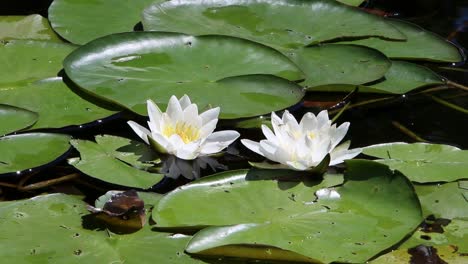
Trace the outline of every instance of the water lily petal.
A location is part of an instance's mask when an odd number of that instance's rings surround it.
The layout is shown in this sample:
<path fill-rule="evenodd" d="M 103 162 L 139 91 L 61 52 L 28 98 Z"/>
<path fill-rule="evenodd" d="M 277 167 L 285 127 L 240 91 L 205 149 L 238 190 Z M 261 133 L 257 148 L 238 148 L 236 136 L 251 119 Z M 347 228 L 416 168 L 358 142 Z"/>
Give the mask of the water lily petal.
<path fill-rule="evenodd" d="M 168 106 L 166 110 L 166 112 L 170 119 L 175 121 L 179 120 L 182 120 L 183 116 L 183 113 L 182 108 L 179 102 L 175 96 L 171 96 L 170 100 L 169 101 Z"/>
<path fill-rule="evenodd" d="M 160 128 L 160 121 L 162 114 L 162 112 L 156 104 L 151 100 L 147 100 L 147 109 L 149 118 L 149 122 L 148 123 L 151 130 L 159 130 Z"/>
<path fill-rule="evenodd" d="M 183 116 L 184 114 L 183 122 L 192 126 L 195 128 L 200 128 L 202 125 L 202 121 L 198 114 L 198 107 L 194 104 L 189 104 L 183 111 Z"/>
<path fill-rule="evenodd" d="M 310 167 L 306 165 L 299 161 L 287 161 L 286 164 L 287 165 L 292 169 L 295 170 L 304 171 L 302 170 L 306 170 Z"/>
<path fill-rule="evenodd" d="M 305 114 L 301 120 L 299 126 L 300 124 L 300 129 L 303 131 L 311 131 L 316 129 L 317 127 L 317 117 L 313 114 L 309 112 Z"/>
<path fill-rule="evenodd" d="M 348 150 L 348 149 L 350 145 L 350 141 L 346 141 L 338 146 L 332 151 L 330 153 L 331 158 L 330 165 L 331 166 L 342 163 L 344 160 L 351 159 L 358 155 L 362 152 L 362 148 L 357 148 Z"/>
<path fill-rule="evenodd" d="M 218 119 L 219 113 L 220 113 L 220 109 L 221 108 L 217 107 L 208 110 L 200 114 L 201 119 L 202 117 L 203 124 L 205 124 L 209 122 L 214 119 Z"/>
<path fill-rule="evenodd" d="M 240 135 L 237 131 L 231 130 L 227 130 L 223 131 L 219 131 L 214 133 L 209 136 L 201 147 L 200 154 L 206 155 L 220 152 L 222 150 L 225 148 L 237 139 Z"/>
<path fill-rule="evenodd" d="M 199 152 L 199 146 L 200 148 L 199 142 L 192 142 L 188 144 L 184 144 L 180 147 L 176 149 L 176 153 L 174 155 L 181 159 L 188 160 L 192 160 L 196 158 L 198 156 Z"/>
<path fill-rule="evenodd" d="M 183 96 L 179 99 L 179 103 L 182 109 L 183 110 L 187 108 L 188 106 L 192 104 L 190 99 L 185 93 L 184 96 Z"/>
<path fill-rule="evenodd" d="M 262 125 L 261 128 L 263 133 L 267 139 L 268 140 L 272 142 L 276 145 L 278 144 L 278 140 L 274 133 L 271 130 L 268 126 L 264 125 Z"/>
<path fill-rule="evenodd" d="M 332 132 L 331 139 L 332 142 L 331 147 L 332 149 L 336 147 L 341 141 L 345 136 L 349 128 L 350 124 L 349 122 L 346 122 L 342 124 Z"/>
<path fill-rule="evenodd" d="M 243 145 L 252 151 L 258 154 L 263 156 L 263 154 L 260 150 L 260 144 L 257 142 L 247 139 L 242 139 L 241 142 Z"/>
<path fill-rule="evenodd" d="M 285 110 L 285 111 L 282 117 L 282 120 L 284 124 L 288 125 L 290 130 L 293 131 L 297 131 L 297 132 L 301 131 L 300 128 L 299 124 L 298 124 L 296 119 L 295 118 L 289 111 Z"/>
<path fill-rule="evenodd" d="M 320 129 L 324 127 L 326 128 L 326 127 L 331 125 L 331 120 L 330 122 L 327 110 L 322 110 L 317 116 L 317 127 Z"/>
<path fill-rule="evenodd" d="M 135 133 L 148 144 L 149 144 L 149 139 L 146 137 L 152 133 L 146 128 L 133 121 L 127 121 L 128 125 L 132 128 Z"/>
<path fill-rule="evenodd" d="M 204 139 L 208 137 L 214 130 L 216 127 L 218 120 L 219 119 L 214 119 L 209 122 L 203 125 L 200 129 L 200 137 Z"/>

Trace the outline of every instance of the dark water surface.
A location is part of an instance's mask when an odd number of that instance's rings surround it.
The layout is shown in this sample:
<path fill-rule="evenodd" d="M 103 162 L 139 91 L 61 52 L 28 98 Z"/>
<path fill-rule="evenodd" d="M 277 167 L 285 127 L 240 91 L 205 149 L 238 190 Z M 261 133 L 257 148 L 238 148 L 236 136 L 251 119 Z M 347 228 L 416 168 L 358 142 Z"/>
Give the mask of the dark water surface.
<path fill-rule="evenodd" d="M 348 137 L 352 139 L 352 147 L 360 147 L 379 143 L 400 141 L 409 142 L 416 142 L 423 140 L 428 142 L 449 144 L 468 150 L 468 113 L 455 110 L 434 101 L 429 95 L 436 96 L 462 108 L 468 109 L 468 91 L 452 88 L 430 93 L 417 93 L 418 91 L 379 102 L 350 109 L 343 113 L 338 122 L 350 121 L 351 125 Z M 458 45 L 465 54 L 468 46 L 468 1 L 458 0 L 416 0 L 412 1 L 394 0 L 370 0 L 363 4 L 364 8 L 373 9 L 374 13 L 402 19 L 418 24 L 426 29 L 434 32 Z M 80 129 L 68 129 L 63 132 L 72 134 L 75 138 L 92 139 L 94 135 L 103 134 L 112 134 L 127 137 L 137 138 L 126 124 L 126 119 L 124 114 L 99 123 L 86 126 Z M 0 1 L 0 15 L 25 15 L 39 13 L 47 18 L 47 9 L 52 0 L 16 0 L 16 1 Z M 303 103 L 291 110 L 300 118 L 303 113 L 310 111 L 316 113 L 341 101 L 345 94 L 315 93 L 306 97 Z M 468 67 L 466 63 L 461 63 L 454 65 L 426 63 L 425 65 L 452 81 L 468 86 Z M 238 142 L 233 148 L 234 155 L 228 155 L 220 161 L 229 164 L 230 169 L 249 166 L 245 163 L 245 157 L 256 158 Z M 368 100 L 383 97 L 363 94 L 358 94 L 352 97 L 352 103 L 361 102 Z M 241 134 L 258 139 L 264 137 L 259 130 L 242 130 Z M 110 187 L 100 182 L 94 183 L 93 179 L 82 178 L 87 182 L 79 188 L 93 188 L 88 185 L 101 186 L 105 189 Z M 169 180 L 166 186 L 161 186 L 160 191 L 164 192 L 183 182 Z M 57 175 L 62 168 L 51 168 L 41 174 Z M 57 187 L 57 191 L 74 192 L 73 188 L 67 185 Z M 63 161 L 61 165 L 65 167 L 65 171 L 74 170 Z M 19 198 L 17 193 L 11 197 Z M 23 194 L 27 196 L 32 194 Z"/>

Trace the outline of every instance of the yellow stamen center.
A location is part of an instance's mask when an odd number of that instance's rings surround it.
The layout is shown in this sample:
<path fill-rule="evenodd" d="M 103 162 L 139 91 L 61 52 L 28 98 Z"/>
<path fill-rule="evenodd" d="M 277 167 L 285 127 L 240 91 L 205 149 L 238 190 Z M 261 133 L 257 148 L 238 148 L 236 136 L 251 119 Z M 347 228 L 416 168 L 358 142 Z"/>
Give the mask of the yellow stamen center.
<path fill-rule="evenodd" d="M 163 128 L 162 133 L 164 136 L 169 137 L 175 134 L 179 135 L 181 139 L 182 139 L 184 143 L 189 143 L 199 139 L 200 135 L 200 130 L 197 128 L 191 125 L 184 122 L 177 122 L 175 127 L 171 125 L 168 125 Z"/>
<path fill-rule="evenodd" d="M 308 132 L 308 134 L 307 134 L 311 140 L 312 139 L 316 137 L 316 136 L 314 132 Z"/>

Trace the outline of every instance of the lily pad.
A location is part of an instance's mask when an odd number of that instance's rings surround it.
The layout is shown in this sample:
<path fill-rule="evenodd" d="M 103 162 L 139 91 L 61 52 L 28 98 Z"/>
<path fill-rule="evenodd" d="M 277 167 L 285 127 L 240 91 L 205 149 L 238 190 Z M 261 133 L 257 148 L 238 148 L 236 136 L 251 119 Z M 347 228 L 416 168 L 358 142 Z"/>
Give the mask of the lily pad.
<path fill-rule="evenodd" d="M 52 41 L 61 42 L 60 38 L 56 34 L 51 28 L 47 19 L 37 14 L 26 16 L 0 16 L 0 40 L 18 39 L 22 39 L 45 40 Z"/>
<path fill-rule="evenodd" d="M 407 37 L 407 41 L 393 41 L 380 38 L 370 38 L 354 41 L 349 43 L 366 46 L 376 49 L 382 52 L 387 56 L 391 58 L 398 59 L 425 60 L 440 62 L 459 62 L 464 59 L 456 46 L 439 36 L 431 32 L 427 31 L 416 25 L 408 22 L 397 20 L 389 20 L 386 21 L 394 26 L 399 30 Z"/>
<path fill-rule="evenodd" d="M 24 129 L 31 126 L 36 122 L 38 118 L 38 113 L 30 111 L 26 109 L 15 107 L 10 105 L 0 104 L 0 135 L 4 135 L 7 134 Z"/>
<path fill-rule="evenodd" d="M 358 6 L 364 2 L 366 0 L 336 0 L 338 1 L 345 4 L 353 6 Z"/>
<path fill-rule="evenodd" d="M 375 145 L 363 148 L 363 154 L 381 158 L 376 161 L 387 165 L 393 170 L 397 170 L 403 173 L 412 181 L 421 183 L 434 182 L 449 182 L 461 179 L 468 178 L 468 151 L 458 149 L 458 148 L 446 145 L 419 143 L 410 144 L 399 142 L 394 143 L 388 143 Z"/>
<path fill-rule="evenodd" d="M 19 174 L 21 171 L 38 167 L 52 162 L 67 152 L 70 148 L 69 142 L 70 136 L 61 134 L 43 133 L 28 133 L 24 134 L 12 135 L 0 138 L 0 174 L 12 173 L 15 172 Z"/>
<path fill-rule="evenodd" d="M 202 109 L 214 106 L 221 106 L 220 118 L 235 118 L 259 115 L 286 108 L 298 102 L 304 93 L 299 85 L 279 77 L 295 80 L 302 78 L 302 75 L 295 65 L 277 51 L 249 41 L 234 38 L 218 36 L 208 36 L 196 37 L 172 33 L 144 32 L 134 32 L 114 35 L 101 38 L 79 48 L 64 60 L 66 74 L 77 84 L 88 92 L 124 106 L 137 113 L 146 115 L 146 99 L 153 99 L 163 110 L 172 94 L 180 97 L 186 94 Z"/>
<path fill-rule="evenodd" d="M 77 159 L 71 159 L 69 163 L 84 173 L 94 178 L 107 182 L 124 186 L 144 189 L 148 189 L 160 181 L 164 176 L 160 174 L 152 173 L 138 169 L 137 167 L 144 167 L 138 159 L 142 157 L 142 153 L 145 153 L 147 146 L 141 143 L 123 138 L 113 137 L 121 143 L 107 146 L 108 140 L 97 140 L 97 144 L 91 141 L 81 140 L 72 140 L 71 143 L 80 153 L 81 158 Z M 133 166 L 127 161 L 136 162 L 136 167 Z M 112 148 L 119 145 L 119 149 Z"/>
<path fill-rule="evenodd" d="M 393 39 L 406 39 L 406 37 L 383 19 L 360 10 L 334 1 L 320 0 L 303 1 L 299 0 L 254 0 L 250 1 L 238 0 L 178 0 L 152 4 L 143 11 L 143 23 L 145 30 L 151 30 L 173 32 L 178 32 L 195 35 L 215 34 L 233 36 L 251 40 L 279 49 L 297 48 L 330 40 L 353 37 L 378 36 Z"/>
<path fill-rule="evenodd" d="M 54 0 L 49 8 L 49 17 L 51 24 L 55 31 L 68 41 L 78 44 L 84 44 L 96 38 L 115 33 L 133 31 L 134 27 L 140 20 L 140 14 L 144 7 L 156 1 L 154 0 L 135 0 L 131 1 L 121 0 L 102 1 L 88 0 Z M 155 2 L 161 2 L 164 0 L 159 0 Z"/>
<path fill-rule="evenodd" d="M 269 258 L 264 247 L 286 250 L 286 257 L 291 252 L 295 253 L 292 259 L 304 261 L 317 261 L 327 263 L 335 261 L 359 263 L 364 262 L 381 251 L 392 246 L 413 230 L 422 220 L 419 203 L 410 183 L 403 175 L 391 172 L 386 166 L 369 161 L 348 161 L 348 169 L 343 186 L 332 188 L 320 182 L 292 182 L 278 181 L 282 174 L 277 171 L 233 171 L 212 176 L 178 188 L 164 197 L 152 215 L 159 227 L 184 228 L 198 229 L 209 226 L 197 233 L 188 245 L 186 251 L 192 254 L 213 255 L 248 256 L 248 252 L 257 257 Z M 319 196 L 319 190 L 327 190 L 339 194 L 332 196 Z"/>
<path fill-rule="evenodd" d="M 52 194 L 19 201 L 0 203 L 0 213 L 2 217 L 0 224 L 3 234 L 0 238 L 0 243 L 11 245 L 0 249 L 0 257 L 14 263 L 121 263 L 142 263 L 150 260 L 159 263 L 177 264 L 182 263 L 205 263 L 199 260 L 194 259 L 185 254 L 183 250 L 190 237 L 182 235 L 171 235 L 152 231 L 148 228 L 144 228 L 136 233 L 124 235 L 117 235 L 104 231 L 95 231 L 83 228 L 82 223 L 82 217 L 87 214 L 86 204 L 77 197 L 61 194 Z M 53 239 L 47 239 L 52 234 L 54 235 Z"/>
<path fill-rule="evenodd" d="M 345 92 L 350 92 L 359 87 L 359 92 L 368 93 L 402 94 L 409 92 L 416 89 L 430 86 L 446 84 L 443 78 L 426 67 L 412 63 L 401 61 L 391 61 L 391 67 L 380 80 L 360 85 L 344 84 L 328 84 L 309 88 L 309 91 Z"/>
<path fill-rule="evenodd" d="M 100 106 L 102 104 L 93 104 L 94 99 L 82 93 L 76 93 L 76 89 L 71 89 L 67 84 L 63 82 L 61 77 L 57 77 L 39 81 L 28 85 L 15 86 L 10 89 L 0 90 L 0 103 L 10 104 L 28 109 L 37 112 L 39 115 L 38 121 L 29 129 L 52 128 L 60 128 L 73 125 L 79 125 L 102 119 L 117 113 L 117 110 L 109 110 Z"/>
<path fill-rule="evenodd" d="M 411 248 L 415 247 L 419 245 L 432 246 L 452 246 L 453 249 L 456 249 L 456 252 L 460 254 L 468 254 L 468 221 L 459 219 L 452 219 L 454 220 L 448 221 L 447 225 L 442 225 L 439 230 L 431 232 L 422 228 L 420 228 L 407 240 L 398 248 L 404 249 Z"/>
<path fill-rule="evenodd" d="M 309 89 L 318 86 L 333 84 L 342 84 L 357 85 L 374 81 L 383 77 L 389 69 L 391 64 L 387 57 L 377 50 L 355 45 L 324 44 L 324 45 L 303 48 L 286 53 L 286 55 L 306 74 L 306 80 L 301 84 Z"/>
<path fill-rule="evenodd" d="M 465 198 L 468 197 L 468 190 L 459 187 L 459 182 L 451 182 L 446 184 L 426 185 L 415 185 L 416 191 L 420 200 L 424 215 L 426 216 L 433 215 L 438 218 L 452 219 L 455 218 L 462 218 L 468 220 L 468 200 Z"/>
<path fill-rule="evenodd" d="M 0 87 L 3 90 L 12 88 L 23 85 L 29 84 L 35 81 L 51 77 L 56 77 L 62 68 L 62 62 L 65 57 L 76 48 L 74 45 L 44 41 L 24 40 L 13 40 L 6 42 L 0 43 Z"/>
<path fill-rule="evenodd" d="M 405 249 L 392 250 L 392 251 L 368 263 L 375 264 L 391 264 L 418 263 L 420 262 L 413 262 L 416 260 L 421 261 L 420 263 L 443 263 L 458 264 L 462 264 L 466 263 L 466 256 L 457 252 L 455 248 L 451 246 L 438 246 L 440 247 L 419 248 L 415 248 L 411 250 Z"/>

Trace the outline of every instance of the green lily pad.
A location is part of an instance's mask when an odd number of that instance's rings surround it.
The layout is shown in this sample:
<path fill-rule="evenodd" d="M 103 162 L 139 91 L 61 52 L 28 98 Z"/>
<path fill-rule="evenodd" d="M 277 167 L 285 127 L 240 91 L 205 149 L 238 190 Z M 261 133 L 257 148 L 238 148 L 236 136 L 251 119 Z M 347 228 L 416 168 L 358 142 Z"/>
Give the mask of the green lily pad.
<path fill-rule="evenodd" d="M 38 113 L 30 111 L 26 109 L 15 107 L 10 105 L 0 104 L 0 135 L 4 135 L 7 134 L 24 129 L 31 126 L 36 122 L 38 118 Z"/>
<path fill-rule="evenodd" d="M 299 0 L 254 0 L 250 1 L 238 0 L 198 0 L 186 1 L 180 0 L 152 4 L 143 11 L 143 23 L 145 30 L 151 30 L 173 32 L 178 32 L 195 35 L 215 34 L 233 36 L 247 39 L 280 49 L 297 48 L 329 40 L 351 37 L 378 36 L 393 39 L 406 39 L 406 37 L 383 19 L 360 10 L 334 1 L 318 0 L 303 1 Z"/>
<path fill-rule="evenodd" d="M 468 194 L 468 190 L 459 187 L 459 182 L 451 182 L 446 184 L 426 185 L 415 185 L 416 191 L 420 200 L 424 215 L 426 216 L 433 215 L 438 218 L 444 218 L 448 219 L 459 218 L 468 219 L 468 200 L 464 197 Z"/>
<path fill-rule="evenodd" d="M 96 38 L 115 33 L 133 31 L 134 27 L 140 20 L 140 14 L 144 7 L 156 1 L 154 0 L 135 0 L 131 1 L 121 0 L 102 1 L 88 0 L 54 0 L 49 8 L 49 17 L 51 24 L 55 31 L 68 41 L 78 44 L 84 44 Z M 159 0 L 155 2 L 160 2 L 164 0 Z"/>
<path fill-rule="evenodd" d="M 468 221 L 459 219 L 452 219 L 447 225 L 439 227 L 443 230 L 437 230 L 433 232 L 426 231 L 420 228 L 407 240 L 398 248 L 404 249 L 411 248 L 415 247 L 419 245 L 432 246 L 451 246 L 456 249 L 457 253 L 468 254 Z"/>
<path fill-rule="evenodd" d="M 348 5 L 354 6 L 358 6 L 364 2 L 366 0 L 338 0 L 336 1 L 341 2 Z"/>
<path fill-rule="evenodd" d="M 61 42 L 61 41 L 54 31 L 51 28 L 47 19 L 37 14 L 26 16 L 0 16 L 0 40 L 19 39 L 23 39 L 44 40 Z"/>
<path fill-rule="evenodd" d="M 178 188 L 164 197 L 153 212 L 153 217 L 159 227 L 200 229 L 201 227 L 210 226 L 196 233 L 185 250 L 191 254 L 212 255 L 247 256 L 249 252 L 258 257 L 268 258 L 268 251 L 271 247 L 288 251 L 281 254 L 285 260 L 317 261 L 327 263 L 335 261 L 359 263 L 364 262 L 381 251 L 394 245 L 417 226 L 422 219 L 419 203 L 410 183 L 403 175 L 391 172 L 386 166 L 369 161 L 355 160 L 347 162 L 348 168 L 343 187 L 329 188 L 326 184 L 318 182 L 288 182 L 275 180 L 281 177 L 281 172 L 268 170 L 233 171 L 212 176 Z M 290 252 L 296 253 L 291 259 L 286 259 Z M 262 246 L 269 247 L 266 251 Z"/>
<path fill-rule="evenodd" d="M 77 84 L 88 92 L 124 106 L 140 114 L 146 115 L 146 99 L 153 99 L 163 110 L 172 95 L 180 96 L 187 94 L 202 109 L 214 106 L 221 106 L 220 118 L 235 118 L 259 115 L 286 108 L 298 102 L 304 93 L 299 85 L 279 77 L 295 80 L 302 78 L 301 73 L 292 62 L 275 50 L 245 40 L 219 36 L 208 36 L 196 37 L 172 33 L 144 32 L 135 32 L 106 36 L 79 48 L 64 60 L 66 74 Z"/>
<path fill-rule="evenodd" d="M 378 90 L 385 93 L 402 94 L 409 92 L 418 88 L 434 85 L 441 85 L 445 83 L 442 77 L 441 77 L 429 69 L 423 66 L 403 61 L 392 61 L 392 65 L 385 75 L 384 80 L 371 84 L 366 84 L 367 87 Z"/>
<path fill-rule="evenodd" d="M 382 78 L 390 68 L 391 64 L 387 57 L 377 50 L 355 45 L 347 45 L 326 44 L 318 46 L 308 47 L 285 53 L 305 73 L 306 78 L 302 85 L 309 89 L 318 86 L 334 84 L 343 84 L 356 85 L 370 82 Z"/>
<path fill-rule="evenodd" d="M 90 141 L 82 140 L 72 140 L 71 143 L 80 153 L 81 158 L 71 159 L 69 163 L 84 173 L 94 178 L 107 182 L 124 186 L 137 188 L 148 189 L 160 181 L 165 176 L 160 174 L 152 173 L 138 169 L 138 167 L 145 167 L 138 159 L 142 157 L 143 153 L 147 152 L 147 146 L 141 143 L 123 138 L 113 137 L 113 139 L 121 143 L 112 143 L 112 145 L 107 145 L 109 140 L 102 138 L 95 143 Z M 119 149 L 112 149 L 117 146 Z M 134 168 L 132 163 L 136 163 Z"/>
<path fill-rule="evenodd" d="M 461 62 L 463 59 L 458 48 L 451 43 L 439 36 L 431 32 L 426 31 L 417 25 L 411 23 L 398 20 L 387 20 L 387 22 L 393 25 L 407 37 L 407 41 L 393 41 L 380 38 L 370 38 L 354 41 L 349 43 L 366 46 L 379 50 L 389 57 L 398 59 L 425 60 L 440 62 Z"/>
<path fill-rule="evenodd" d="M 28 40 L 13 40 L 6 42 L 0 43 L 0 88 L 9 89 L 19 86 L 29 84 L 38 80 L 56 76 L 62 68 L 62 62 L 65 57 L 77 47 L 69 44 L 42 41 Z"/>
<path fill-rule="evenodd" d="M 446 84 L 443 78 L 426 67 L 412 63 L 401 61 L 392 61 L 391 67 L 385 74 L 382 79 L 369 83 L 359 85 L 345 84 L 329 84 L 310 88 L 309 91 L 345 92 L 352 92 L 358 85 L 359 89 L 359 92 L 370 93 L 402 94 L 403 94 L 422 87 Z"/>
<path fill-rule="evenodd" d="M 0 174 L 11 173 L 15 172 L 19 173 L 24 170 L 35 168 L 52 162 L 67 152 L 70 148 L 69 142 L 70 136 L 61 134 L 43 133 L 28 133 L 24 134 L 12 135 L 0 138 Z"/>
<path fill-rule="evenodd" d="M 415 253 L 411 254 L 408 251 L 408 249 L 402 249 L 394 250 L 368 263 L 375 264 L 397 264 L 416 263 L 420 263 L 418 262 L 413 262 L 417 259 L 421 263 L 443 263 L 458 264 L 462 264 L 466 263 L 466 256 L 457 252 L 458 251 L 451 246 L 440 246 L 436 247 L 432 247 L 429 253 L 427 249 L 422 249 L 418 256 L 420 258 L 414 257 Z"/>
<path fill-rule="evenodd" d="M 39 115 L 38 121 L 28 129 L 53 128 L 60 128 L 73 125 L 79 125 L 102 119 L 117 113 L 117 111 L 104 108 L 98 104 L 92 103 L 96 100 L 85 94 L 81 93 L 77 93 L 76 89 L 71 89 L 67 84 L 63 82 L 61 77 L 56 77 L 43 80 L 27 85 L 17 86 L 10 89 L 0 90 L 0 103 L 10 104 L 28 109 L 37 112 Z"/>
<path fill-rule="evenodd" d="M 397 170 L 403 173 L 412 181 L 421 183 L 434 182 L 449 182 L 461 179 L 468 178 L 468 151 L 458 149 L 458 148 L 446 145 L 419 143 L 410 144 L 399 142 L 394 143 L 388 143 L 375 145 L 363 148 L 363 154 L 381 158 L 376 161 L 387 165 L 393 170 Z"/>
<path fill-rule="evenodd" d="M 149 227 L 132 234 L 122 235 L 113 234 L 106 231 L 95 231 L 83 228 L 82 223 L 82 217 L 87 214 L 86 204 L 77 197 L 61 194 L 40 196 L 27 200 L 0 203 L 0 213 L 2 217 L 0 224 L 3 234 L 0 238 L 0 243 L 10 245 L 0 249 L 0 257 L 12 263 L 121 263 L 143 263 L 149 260 L 159 263 L 177 264 L 182 263 L 205 263 L 190 257 L 184 253 L 184 247 L 191 237 L 182 235 L 172 235 L 150 231 Z M 46 239 L 52 235 L 54 239 Z"/>

